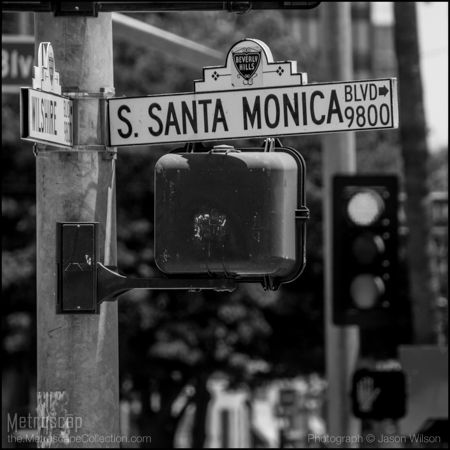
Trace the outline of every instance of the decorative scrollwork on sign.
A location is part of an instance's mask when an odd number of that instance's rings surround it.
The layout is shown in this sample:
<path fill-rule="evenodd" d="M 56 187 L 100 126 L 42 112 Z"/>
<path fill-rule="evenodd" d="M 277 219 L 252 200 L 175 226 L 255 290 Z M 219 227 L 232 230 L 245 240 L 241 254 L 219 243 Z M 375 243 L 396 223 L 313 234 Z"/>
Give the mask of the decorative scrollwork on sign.
<path fill-rule="evenodd" d="M 222 66 L 204 68 L 203 80 L 195 80 L 195 92 L 223 91 L 227 91 L 235 89 L 256 88 L 278 86 L 290 86 L 303 85 L 307 83 L 307 73 L 297 72 L 297 61 L 274 61 L 271 51 L 265 43 L 256 39 L 244 39 L 234 44 L 228 53 L 226 60 L 226 64 Z"/>

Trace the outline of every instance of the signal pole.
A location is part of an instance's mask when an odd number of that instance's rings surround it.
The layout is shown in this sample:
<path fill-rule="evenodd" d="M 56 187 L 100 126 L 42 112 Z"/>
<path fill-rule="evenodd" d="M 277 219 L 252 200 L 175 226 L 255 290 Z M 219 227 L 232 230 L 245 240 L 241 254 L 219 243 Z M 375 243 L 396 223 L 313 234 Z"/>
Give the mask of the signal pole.
<path fill-rule="evenodd" d="M 115 156 L 112 149 L 104 147 L 102 131 L 102 110 L 100 97 L 113 87 L 112 28 L 110 13 L 100 13 L 97 18 L 76 16 L 56 17 L 51 13 L 35 13 L 35 53 L 40 42 L 51 42 L 54 50 L 56 69 L 59 73 L 63 91 L 86 93 L 79 99 L 74 121 L 74 139 L 79 145 L 71 149 L 38 145 L 36 153 L 37 261 L 37 378 L 39 431 L 40 447 L 119 447 L 119 442 L 113 438 L 119 434 L 118 338 L 117 302 L 107 302 L 101 305 L 100 314 L 56 315 L 56 221 L 99 222 L 99 254 L 105 265 L 116 266 Z M 56 428 L 51 425 L 51 420 L 56 421 Z"/>
<path fill-rule="evenodd" d="M 326 373 L 328 384 L 327 419 L 329 436 L 349 436 L 359 434 L 359 424 L 357 419 L 352 417 L 350 396 L 352 375 L 357 361 L 359 343 L 358 328 L 354 326 L 335 326 L 332 321 L 333 287 L 332 209 L 332 176 L 337 173 L 350 174 L 356 171 L 355 137 L 351 131 L 346 133 L 324 134 L 322 140 L 323 181 L 324 197 L 323 211 L 324 223 L 325 287 L 325 313 Z M 353 79 L 351 23 L 351 2 L 328 2 L 319 9 L 321 26 L 321 37 L 323 44 L 321 63 L 324 77 L 329 80 L 342 81 Z"/>

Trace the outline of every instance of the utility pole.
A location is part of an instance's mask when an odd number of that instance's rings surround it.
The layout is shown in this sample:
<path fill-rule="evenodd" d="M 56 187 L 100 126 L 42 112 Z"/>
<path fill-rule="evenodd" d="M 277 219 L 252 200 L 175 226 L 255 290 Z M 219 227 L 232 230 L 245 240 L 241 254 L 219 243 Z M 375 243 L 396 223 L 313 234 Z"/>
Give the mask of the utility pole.
<path fill-rule="evenodd" d="M 30 31 L 30 15 L 32 15 L 28 12 L 22 12 L 18 14 L 18 30 L 20 35 L 28 35 L 32 34 Z"/>
<path fill-rule="evenodd" d="M 333 287 L 332 209 L 332 176 L 337 173 L 350 174 L 356 172 L 355 138 L 353 132 L 324 134 L 322 140 L 324 201 L 323 208 L 324 224 L 325 290 L 326 373 L 328 384 L 328 407 L 327 414 L 328 432 L 330 436 L 351 436 L 359 433 L 359 423 L 351 414 L 351 403 L 350 398 L 351 382 L 357 359 L 359 343 L 358 330 L 357 326 L 335 326 L 332 321 Z M 351 24 L 351 2 L 329 2 L 320 7 L 321 37 L 323 48 L 321 59 L 321 66 L 323 70 L 323 77 L 330 80 L 341 81 L 353 79 Z"/>
<path fill-rule="evenodd" d="M 35 53 L 40 42 L 50 42 L 54 49 L 56 69 L 59 73 L 63 92 L 80 92 L 73 98 L 79 106 L 74 108 L 74 140 L 76 145 L 71 149 L 38 145 L 36 149 L 37 265 L 37 378 L 39 430 L 40 447 L 118 447 L 119 421 L 118 338 L 117 302 L 106 302 L 101 305 L 99 314 L 83 314 L 57 315 L 56 225 L 58 221 L 99 222 L 99 254 L 105 265 L 116 266 L 115 155 L 112 149 L 104 146 L 102 96 L 113 89 L 112 31 L 111 13 L 101 13 L 96 17 L 68 16 L 55 16 L 51 13 L 35 13 Z"/>
<path fill-rule="evenodd" d="M 422 79 L 421 75 L 417 15 L 417 7 L 415 2 L 404 2 L 400 5 L 394 2 L 395 31 L 394 35 L 395 47 L 398 64 L 399 88 L 399 105 L 402 124 L 400 131 L 401 150 L 405 177 L 404 185 L 406 193 L 405 210 L 409 231 L 406 246 L 413 319 L 414 344 L 437 344 L 436 318 L 436 300 L 438 296 L 438 286 L 431 254 L 431 207 L 428 168 L 429 154 L 426 137 L 427 133 L 423 97 Z"/>

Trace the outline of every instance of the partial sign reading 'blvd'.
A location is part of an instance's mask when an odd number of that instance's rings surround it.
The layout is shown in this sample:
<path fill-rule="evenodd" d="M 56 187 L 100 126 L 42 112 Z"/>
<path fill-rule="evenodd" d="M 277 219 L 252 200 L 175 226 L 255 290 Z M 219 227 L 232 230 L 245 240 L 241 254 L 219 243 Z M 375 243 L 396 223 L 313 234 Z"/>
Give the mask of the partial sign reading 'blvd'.
<path fill-rule="evenodd" d="M 379 80 L 313 84 L 309 85 L 242 89 L 225 92 L 208 92 L 116 99 L 109 100 L 110 136 L 112 146 L 164 143 L 197 140 L 233 139 L 246 137 L 294 135 L 388 128 L 396 128 L 398 124 L 397 89 L 395 79 L 377 79 Z"/>

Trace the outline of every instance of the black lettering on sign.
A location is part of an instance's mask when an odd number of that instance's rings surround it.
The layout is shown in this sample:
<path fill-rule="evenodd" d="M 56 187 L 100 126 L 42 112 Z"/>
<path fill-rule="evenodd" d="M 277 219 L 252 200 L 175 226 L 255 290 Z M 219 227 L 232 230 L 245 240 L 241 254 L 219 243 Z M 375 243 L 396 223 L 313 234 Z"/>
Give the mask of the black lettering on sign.
<path fill-rule="evenodd" d="M 72 104 L 70 101 L 64 100 L 63 107 L 64 115 L 63 113 L 64 119 L 64 138 L 67 143 L 70 143 L 72 135 Z"/>
<path fill-rule="evenodd" d="M 348 102 L 355 101 L 353 102 L 358 102 L 370 100 L 372 101 L 377 98 L 377 87 L 373 82 L 368 84 L 360 84 L 346 85 L 344 90 L 345 92 L 345 101 Z"/>
<path fill-rule="evenodd" d="M 31 96 L 31 130 L 34 132 L 56 135 L 58 134 L 56 120 L 57 122 L 57 101 L 55 100 L 35 97 Z"/>
<path fill-rule="evenodd" d="M 351 85 L 345 85 L 345 102 L 349 102 L 352 101 L 353 97 L 352 93 L 352 89 Z"/>
<path fill-rule="evenodd" d="M 174 126 L 178 135 L 180 134 L 180 130 L 173 102 L 169 102 L 167 115 L 166 120 L 165 135 L 168 135 L 170 131 L 170 126 Z"/>
<path fill-rule="evenodd" d="M 204 127 L 204 131 L 207 132 L 209 131 L 208 126 L 208 112 L 207 105 L 213 102 L 211 101 L 213 100 L 207 99 L 203 100 L 199 100 L 198 103 L 203 106 Z"/>
<path fill-rule="evenodd" d="M 39 129 L 39 100 L 35 97 L 31 97 L 32 107 L 31 106 L 32 116 L 32 131 L 35 132 Z"/>
<path fill-rule="evenodd" d="M 278 126 L 280 114 L 280 110 L 278 98 L 273 94 L 271 94 L 266 97 L 264 105 L 264 109 L 265 119 L 266 123 L 269 128 L 275 128 Z M 275 107 L 275 116 L 273 122 L 270 121 L 269 114 L 269 100 L 272 100 Z"/>
<path fill-rule="evenodd" d="M 188 107 L 185 101 L 182 101 L 181 108 L 182 106 L 182 122 L 183 134 L 187 134 L 187 129 L 186 125 L 187 123 L 186 119 L 188 119 L 193 132 L 197 133 L 198 128 L 197 123 L 197 114 L 196 103 L 193 99 L 192 104 L 192 114 Z"/>
<path fill-rule="evenodd" d="M 55 102 L 57 101 L 53 102 L 53 109 L 52 113 L 53 119 L 53 131 L 54 135 L 57 135 L 56 122 L 56 109 L 57 103 Z"/>
<path fill-rule="evenodd" d="M 217 131 L 216 130 L 217 125 L 220 121 L 223 125 L 224 131 L 228 131 L 228 128 L 221 100 L 219 97 L 216 101 L 215 111 L 214 115 L 212 131 L 213 132 Z"/>
<path fill-rule="evenodd" d="M 380 107 L 380 120 L 383 125 L 387 125 L 390 121 L 390 110 L 387 104 L 383 103 Z"/>
<path fill-rule="evenodd" d="M 347 125 L 349 128 L 356 123 L 356 126 L 362 128 L 366 126 L 367 124 L 372 127 L 377 126 L 379 120 L 383 126 L 389 125 L 390 119 L 390 110 L 387 104 L 383 103 L 378 107 L 373 104 L 369 105 L 366 109 L 363 105 L 359 105 L 356 109 L 350 106 L 347 106 L 344 111 L 345 118 L 349 121 Z M 370 92 L 370 86 L 369 88 L 369 94 Z"/>
<path fill-rule="evenodd" d="M 39 130 L 39 132 L 44 132 L 44 101 L 45 100 L 41 99 L 40 106 L 41 104 L 40 113 Z"/>
<path fill-rule="evenodd" d="M 261 96 L 257 95 L 253 106 L 253 110 L 250 110 L 250 106 L 246 97 L 243 97 L 243 109 L 244 125 L 244 129 L 247 130 L 248 128 L 248 120 L 250 120 L 250 124 L 253 129 L 256 120 L 258 129 L 261 129 L 261 116 L 260 101 L 260 97 Z"/>
<path fill-rule="evenodd" d="M 331 92 L 330 97 L 330 101 L 328 113 L 327 118 L 327 124 L 331 123 L 333 113 L 338 115 L 339 122 L 343 122 L 343 118 L 336 91 L 333 89 Z"/>
<path fill-rule="evenodd" d="M 361 106 L 361 105 L 356 108 L 357 119 L 356 120 L 358 126 L 360 127 L 364 127 L 366 123 L 365 114 L 365 110 L 364 106 Z"/>
<path fill-rule="evenodd" d="M 130 108 L 126 105 L 121 105 L 118 109 L 118 115 L 119 119 L 123 121 L 127 126 L 128 129 L 125 132 L 120 129 L 119 128 L 118 133 L 120 137 L 125 139 L 131 136 L 132 132 L 132 128 L 131 124 L 129 120 L 123 116 L 123 111 L 125 111 L 129 113 L 131 112 Z"/>
<path fill-rule="evenodd" d="M 301 96 L 302 100 L 301 102 L 302 106 L 302 111 L 303 121 L 303 125 L 308 125 L 308 122 L 307 117 L 308 119 L 307 112 L 306 93 L 304 92 L 303 91 Z"/>
<path fill-rule="evenodd" d="M 294 107 L 292 104 L 289 99 L 289 98 L 288 94 L 283 94 L 284 121 L 284 127 L 288 127 L 289 123 L 288 122 L 288 109 L 294 122 L 297 127 L 299 124 L 298 98 L 298 92 L 294 93 Z"/>
<path fill-rule="evenodd" d="M 154 114 L 153 109 L 158 109 L 156 110 L 161 111 L 161 106 L 157 103 L 153 103 L 149 106 L 148 111 L 148 113 L 150 117 L 156 121 L 158 125 L 158 127 L 156 130 L 152 127 L 148 127 L 149 132 L 154 136 L 159 136 L 162 132 L 163 128 L 163 124 L 160 118 Z"/>
<path fill-rule="evenodd" d="M 314 111 L 315 106 L 314 103 L 317 96 L 323 99 L 324 98 L 324 94 L 320 91 L 315 91 L 311 94 L 310 103 L 310 109 L 311 117 L 313 122 L 318 125 L 322 124 L 325 120 L 325 115 L 323 114 L 320 119 L 317 119 L 315 113 L 315 109 Z"/>
<path fill-rule="evenodd" d="M 374 126 L 377 124 L 378 118 L 378 113 L 377 109 L 375 105 L 371 104 L 368 108 L 367 113 L 368 118 L 368 122 L 370 126 Z"/>
<path fill-rule="evenodd" d="M 354 116 L 355 114 L 353 108 L 350 106 L 349 106 L 345 108 L 344 113 L 347 120 L 348 118 L 348 127 L 350 128 L 352 125 L 354 120 Z"/>

